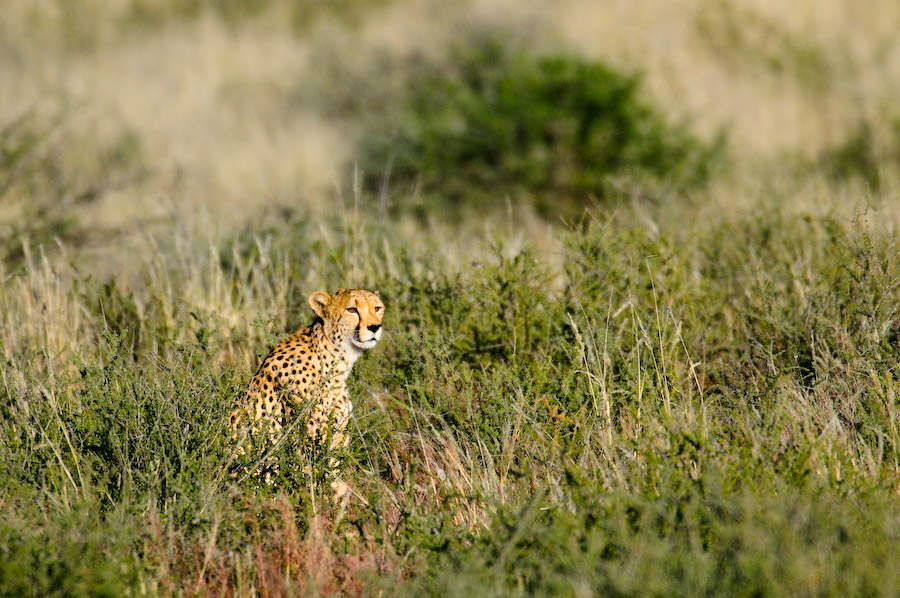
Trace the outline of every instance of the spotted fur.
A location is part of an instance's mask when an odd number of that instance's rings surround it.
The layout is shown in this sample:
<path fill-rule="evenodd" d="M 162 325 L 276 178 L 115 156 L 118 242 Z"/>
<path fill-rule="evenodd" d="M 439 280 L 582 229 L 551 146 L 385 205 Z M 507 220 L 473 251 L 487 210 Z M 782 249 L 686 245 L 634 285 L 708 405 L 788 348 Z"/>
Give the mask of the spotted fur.
<path fill-rule="evenodd" d="M 252 433 L 265 426 L 275 439 L 282 429 L 284 417 L 297 409 L 311 408 L 307 426 L 307 442 L 322 443 L 330 437 L 329 448 L 347 446 L 349 439 L 345 430 L 352 413 L 352 404 L 348 395 L 346 381 L 354 364 L 364 350 L 374 347 L 381 337 L 384 304 L 378 294 L 360 289 L 340 289 L 331 296 L 321 292 L 312 293 L 308 302 L 316 316 L 313 323 L 276 344 L 264 360 L 245 393 L 239 398 L 230 417 L 230 426 L 237 432 L 249 419 Z"/>

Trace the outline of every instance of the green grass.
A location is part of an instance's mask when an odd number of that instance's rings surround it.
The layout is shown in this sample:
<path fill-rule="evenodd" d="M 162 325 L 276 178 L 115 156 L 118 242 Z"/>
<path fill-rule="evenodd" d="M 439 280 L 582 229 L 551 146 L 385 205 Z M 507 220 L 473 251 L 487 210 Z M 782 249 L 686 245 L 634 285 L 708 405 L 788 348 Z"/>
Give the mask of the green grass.
<path fill-rule="evenodd" d="M 113 38 L 137 27 L 155 56 L 158 32 L 225 23 L 236 39 L 273 20 L 290 22 L 290 36 L 311 37 L 314 74 L 272 105 L 251 104 L 275 123 L 299 106 L 346 126 L 348 139 L 363 140 L 350 209 L 313 208 L 323 197 L 276 186 L 244 229 L 211 216 L 216 230 L 184 216 L 203 193 L 218 199 L 220 188 L 197 167 L 167 179 L 152 166 L 174 149 L 139 127 L 66 127 L 84 116 L 65 107 L 0 117 L 0 596 L 895 596 L 900 594 L 900 438 L 898 408 L 900 289 L 895 203 L 897 130 L 885 128 L 889 113 L 871 115 L 825 150 L 794 148 L 778 166 L 775 155 L 737 158 L 719 170 L 720 149 L 672 123 L 639 89 L 639 79 L 575 52 L 508 46 L 486 25 L 488 43 L 426 53 L 391 51 L 330 43 L 365 27 L 366 6 L 282 1 L 134 0 L 107 15 L 99 3 L 88 12 L 40 10 L 20 21 L 61 41 L 65 56 L 119 52 Z M 327 455 L 315 455 L 311 476 L 295 464 L 300 435 L 292 434 L 273 450 L 259 442 L 236 456 L 227 416 L 264 355 L 278 339 L 311 320 L 307 295 L 352 285 L 379 291 L 387 304 L 384 339 L 358 362 L 349 384 L 355 409 L 339 474 L 354 490 L 347 504 L 331 503 Z M 695 23 L 728 66 L 786 73 L 830 106 L 843 53 L 756 12 L 740 29 L 732 9 L 725 5 Z M 263 485 L 254 473 L 262 457 L 279 462 L 276 486 Z M 209 133 L 210 161 L 235 141 Z M 157 211 L 126 214 L 145 198 Z M 348 21 L 334 38 L 316 31 Z M 385 122 L 397 137 L 374 137 Z"/>
<path fill-rule="evenodd" d="M 454 266 L 427 244 L 409 242 L 388 223 L 349 218 L 317 233 L 304 226 L 305 216 L 270 223 L 264 238 L 237 236 L 211 252 L 189 247 L 142 257 L 142 280 L 100 283 L 69 265 L 35 262 L 4 278 L 2 300 L 6 329 L 0 410 L 0 595 L 380 595 L 536 595 L 885 596 L 897 594 L 898 473 L 897 400 L 897 256 L 891 236 L 859 221 L 791 216 L 770 210 L 658 233 L 627 214 L 590 216 L 582 226 L 561 234 L 559 256 L 485 239 L 470 263 Z M 298 473 L 275 490 L 238 476 L 225 424 L 228 412 L 267 344 L 306 318 L 305 294 L 345 283 L 379 289 L 388 304 L 385 340 L 358 364 L 350 385 L 356 408 L 343 474 L 358 494 L 344 510 Z M 31 308 L 32 288 L 69 305 Z M 257 316 L 226 325 L 224 307 Z M 70 311 L 86 314 L 69 330 L 57 318 Z M 293 438 L 280 456 L 290 459 Z"/>

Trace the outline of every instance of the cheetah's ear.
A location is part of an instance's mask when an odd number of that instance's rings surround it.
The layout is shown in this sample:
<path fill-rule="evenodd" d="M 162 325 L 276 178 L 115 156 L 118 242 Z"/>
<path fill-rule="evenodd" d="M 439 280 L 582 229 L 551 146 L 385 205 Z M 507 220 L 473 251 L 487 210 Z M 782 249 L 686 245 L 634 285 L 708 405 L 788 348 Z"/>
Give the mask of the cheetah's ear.
<path fill-rule="evenodd" d="M 325 310 L 331 302 L 331 297 L 327 294 L 323 292 L 316 292 L 309 296 L 309 304 L 315 314 L 321 318 L 325 319 Z"/>

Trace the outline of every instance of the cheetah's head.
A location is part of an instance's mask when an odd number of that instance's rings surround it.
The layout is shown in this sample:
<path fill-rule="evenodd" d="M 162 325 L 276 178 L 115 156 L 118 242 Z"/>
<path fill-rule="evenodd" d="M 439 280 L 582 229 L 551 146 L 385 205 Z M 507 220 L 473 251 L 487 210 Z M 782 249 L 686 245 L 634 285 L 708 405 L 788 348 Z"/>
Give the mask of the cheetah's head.
<path fill-rule="evenodd" d="M 382 322 L 385 305 L 378 294 L 360 289 L 340 289 L 331 296 L 322 292 L 315 292 L 309 298 L 309 304 L 318 317 L 323 320 L 326 334 L 340 345 L 362 350 L 374 347 L 382 336 Z"/>

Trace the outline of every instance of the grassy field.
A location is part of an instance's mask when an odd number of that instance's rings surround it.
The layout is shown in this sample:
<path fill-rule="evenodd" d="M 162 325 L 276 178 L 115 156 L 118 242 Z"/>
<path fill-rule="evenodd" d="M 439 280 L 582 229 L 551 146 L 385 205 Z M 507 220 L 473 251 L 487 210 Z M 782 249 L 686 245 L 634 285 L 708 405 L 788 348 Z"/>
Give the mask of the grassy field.
<path fill-rule="evenodd" d="M 548 14 L 539 2 L 472 1 L 463 8 L 403 0 L 354 3 L 82 0 L 17 4 L 0 18 L 0 596 L 895 596 L 900 594 L 900 254 L 897 243 L 900 146 L 898 9 L 890 2 L 731 3 L 573 2 Z M 347 285 L 379 290 L 386 303 L 385 336 L 356 366 L 350 382 L 355 411 L 341 474 L 354 491 L 350 501 L 333 505 L 323 483 L 327 458 L 308 475 L 286 466 L 276 486 L 260 485 L 233 453 L 226 421 L 234 400 L 274 341 L 311 320 L 306 296 Z M 290 464 L 301 438 L 289 437 L 274 457 Z M 597 140 L 615 139 L 619 150 L 598 161 Z"/>

